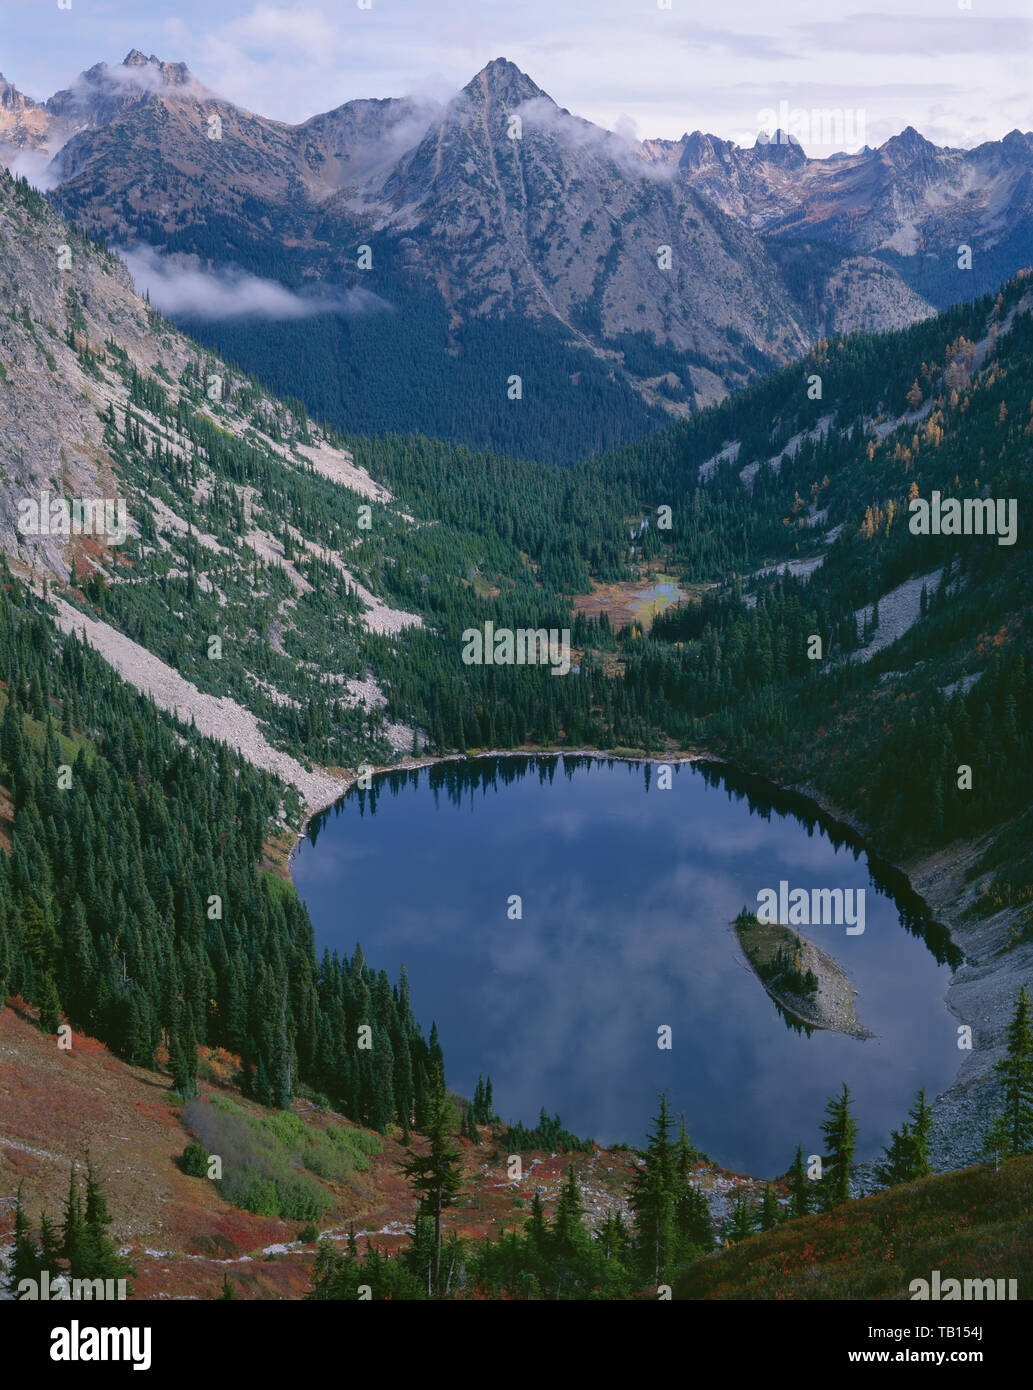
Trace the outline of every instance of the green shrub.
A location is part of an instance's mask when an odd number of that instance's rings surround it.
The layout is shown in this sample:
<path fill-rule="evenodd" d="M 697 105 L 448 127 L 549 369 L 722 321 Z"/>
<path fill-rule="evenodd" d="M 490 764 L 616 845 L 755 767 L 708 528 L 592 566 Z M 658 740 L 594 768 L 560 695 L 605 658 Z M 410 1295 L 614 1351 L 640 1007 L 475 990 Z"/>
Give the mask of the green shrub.
<path fill-rule="evenodd" d="M 210 1156 L 207 1150 L 196 1140 L 186 1146 L 179 1160 L 179 1165 L 182 1171 L 189 1176 L 204 1178 L 208 1176 L 208 1164 Z"/>

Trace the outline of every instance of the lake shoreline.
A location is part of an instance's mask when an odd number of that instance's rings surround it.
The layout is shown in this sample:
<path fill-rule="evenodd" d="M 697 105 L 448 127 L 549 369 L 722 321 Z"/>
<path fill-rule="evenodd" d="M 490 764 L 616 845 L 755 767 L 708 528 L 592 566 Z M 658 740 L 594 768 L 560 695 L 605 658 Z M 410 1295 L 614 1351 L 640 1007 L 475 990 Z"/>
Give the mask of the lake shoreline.
<path fill-rule="evenodd" d="M 520 757 L 535 758 L 586 757 L 598 760 L 675 765 L 699 762 L 721 763 L 727 761 L 709 752 L 691 752 L 674 755 L 660 755 L 640 753 L 612 753 L 596 749 L 535 749 L 489 749 L 473 752 L 411 757 L 397 762 L 370 767 L 367 775 L 376 776 L 398 772 L 413 771 L 453 762 L 467 762 L 487 758 Z M 312 821 L 318 816 L 337 805 L 359 780 L 361 775 L 358 771 L 341 775 L 340 789 L 332 797 L 319 799 L 308 805 L 299 829 L 291 829 L 292 845 L 287 857 L 288 871 Z M 335 777 L 342 770 L 333 769 Z"/>
<path fill-rule="evenodd" d="M 896 872 L 965 956 L 952 972 L 944 996 L 945 1007 L 961 1023 L 973 1026 L 973 1050 L 961 1052 L 956 1078 L 932 1102 L 934 1125 L 929 1154 L 935 1171 L 950 1171 L 978 1162 L 986 1122 L 987 1092 L 996 1086 L 994 1063 L 1005 1053 L 1005 1027 L 1010 1016 L 1009 996 L 1012 1000 L 1023 975 L 1018 961 L 1028 953 L 1016 951 L 1002 961 L 997 958 L 1016 914 L 1009 909 L 971 924 L 962 918 L 979 891 L 980 883 L 965 883 L 963 872 L 993 838 L 987 835 L 975 847 L 955 846 L 897 864 L 883 857 L 871 839 L 869 830 L 857 817 L 832 803 L 820 789 L 809 783 L 784 783 L 741 768 L 729 758 L 702 749 L 675 754 L 610 751 L 586 748 L 520 748 L 412 757 L 370 768 L 371 775 L 420 770 L 444 763 L 507 757 L 541 758 L 586 757 L 603 761 L 662 764 L 712 762 L 809 803 L 827 819 L 846 829 L 868 857 Z M 287 876 L 312 819 L 338 804 L 359 779 L 360 773 L 333 769 L 341 784 L 333 795 L 306 806 L 304 819 L 295 833 L 286 863 Z M 861 1164 L 856 1171 L 856 1185 L 862 1193 L 874 1189 L 871 1164 Z M 971 955 L 973 945 L 981 951 L 978 959 Z"/>

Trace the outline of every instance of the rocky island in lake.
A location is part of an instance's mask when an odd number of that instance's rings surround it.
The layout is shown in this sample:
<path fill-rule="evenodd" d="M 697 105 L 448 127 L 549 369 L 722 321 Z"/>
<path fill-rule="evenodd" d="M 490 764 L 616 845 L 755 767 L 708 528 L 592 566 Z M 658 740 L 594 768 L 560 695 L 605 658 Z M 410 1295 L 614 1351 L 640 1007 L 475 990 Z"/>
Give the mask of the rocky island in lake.
<path fill-rule="evenodd" d="M 829 954 L 788 927 L 778 923 L 763 923 L 745 908 L 734 921 L 736 935 L 749 964 L 776 1005 L 808 1028 L 837 1032 L 862 1039 L 875 1036 L 856 1019 L 854 1004 L 856 993 L 842 968 Z"/>

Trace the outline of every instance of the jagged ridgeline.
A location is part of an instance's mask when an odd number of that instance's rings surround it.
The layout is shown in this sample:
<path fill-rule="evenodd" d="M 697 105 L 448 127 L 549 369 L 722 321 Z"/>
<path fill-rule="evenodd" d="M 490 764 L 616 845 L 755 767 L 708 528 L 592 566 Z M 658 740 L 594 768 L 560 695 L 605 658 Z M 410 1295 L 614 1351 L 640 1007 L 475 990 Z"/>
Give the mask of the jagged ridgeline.
<path fill-rule="evenodd" d="M 58 151 L 48 171 L 56 199 L 84 228 L 134 245 L 143 260 L 186 253 L 215 271 L 249 271 L 304 299 L 302 318 L 194 321 L 197 335 L 337 427 L 364 433 L 406 430 L 541 461 L 569 463 L 641 437 L 786 363 L 828 333 L 896 329 L 957 301 L 994 289 L 1029 258 L 1033 137 L 1017 131 L 968 151 L 936 147 L 910 127 L 875 149 L 813 160 L 795 140 L 759 138 L 751 149 L 700 131 L 673 140 L 630 141 L 567 112 L 511 61 L 495 57 L 442 108 L 418 98 L 353 100 L 293 127 L 242 109 L 207 88 L 184 66 L 132 51 L 114 71 L 99 63 L 42 107 L 6 83 L 0 93 L 0 135 L 36 150 Z M 849 148 L 864 137 L 841 129 L 835 138 Z"/>
<path fill-rule="evenodd" d="M 351 1116 L 382 1130 L 388 1122 L 421 1112 L 428 1073 L 439 1047 L 425 1042 L 412 1012 L 405 973 L 395 986 L 365 963 L 360 947 L 350 959 L 316 958 L 310 921 L 291 884 L 261 867 L 267 829 L 281 817 L 284 788 L 276 779 L 157 711 L 152 702 L 129 689 L 97 655 L 70 636 L 60 636 L 38 602 L 4 565 L 0 580 L 0 690 L 5 853 L 0 854 L 0 995 L 18 994 L 41 1009 L 41 1026 L 54 1031 L 64 1010 L 70 1022 L 140 1066 L 154 1067 L 158 1048 L 167 1045 L 180 1090 L 191 1091 L 198 1044 L 225 1048 L 243 1058 L 242 1089 L 263 1102 L 283 1106 L 300 1087 L 326 1094 Z M 372 1027 L 372 1049 L 356 1049 L 359 1025 Z"/>

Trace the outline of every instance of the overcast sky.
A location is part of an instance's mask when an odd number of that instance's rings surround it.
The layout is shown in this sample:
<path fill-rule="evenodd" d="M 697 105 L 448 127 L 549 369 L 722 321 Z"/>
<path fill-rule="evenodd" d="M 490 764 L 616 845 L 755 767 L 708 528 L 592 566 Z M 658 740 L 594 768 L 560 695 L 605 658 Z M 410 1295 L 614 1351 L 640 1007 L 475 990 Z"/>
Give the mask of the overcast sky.
<path fill-rule="evenodd" d="M 118 64 L 131 48 L 187 64 L 201 81 L 221 95 L 264 115 L 295 122 L 356 97 L 453 94 L 493 57 L 505 56 L 520 66 L 563 107 L 611 129 L 619 125 L 640 136 L 676 137 L 697 128 L 750 144 L 772 112 L 841 111 L 868 144 L 878 144 L 910 123 L 936 143 L 967 146 L 1033 125 L 1029 77 L 1033 60 L 1033 0 L 897 0 L 870 5 L 806 0 L 521 0 L 371 0 L 365 10 L 354 0 L 172 0 L 72 0 L 64 11 L 52 0 L 0 0 L 4 14 L 0 66 L 8 81 L 41 100 L 97 61 Z M 814 155 L 863 143 L 859 138 L 821 140 L 818 121 L 796 116 L 797 133 Z"/>

